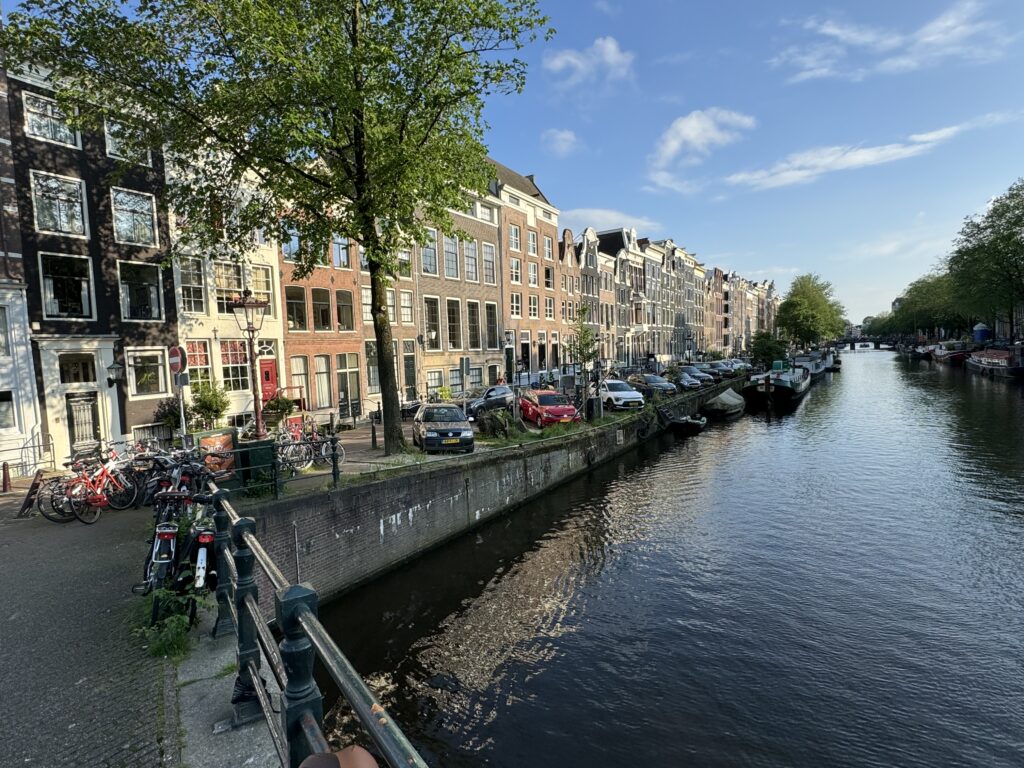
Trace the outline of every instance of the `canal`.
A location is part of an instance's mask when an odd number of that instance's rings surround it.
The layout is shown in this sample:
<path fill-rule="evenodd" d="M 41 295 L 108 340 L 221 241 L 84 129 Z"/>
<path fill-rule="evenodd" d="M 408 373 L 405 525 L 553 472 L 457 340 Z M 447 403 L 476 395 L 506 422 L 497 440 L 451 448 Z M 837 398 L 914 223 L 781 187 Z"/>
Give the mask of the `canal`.
<path fill-rule="evenodd" d="M 892 352 L 864 351 L 843 356 L 843 371 L 814 386 L 795 413 L 771 420 L 755 414 L 679 443 L 669 436 L 443 548 L 323 609 L 324 621 L 360 672 L 367 676 L 429 763 L 438 766 L 914 766 L 1016 766 L 1024 762 L 1024 441 L 1023 389 L 931 364 L 902 362 Z M 352 725 L 337 709 L 328 718 L 338 738 Z"/>

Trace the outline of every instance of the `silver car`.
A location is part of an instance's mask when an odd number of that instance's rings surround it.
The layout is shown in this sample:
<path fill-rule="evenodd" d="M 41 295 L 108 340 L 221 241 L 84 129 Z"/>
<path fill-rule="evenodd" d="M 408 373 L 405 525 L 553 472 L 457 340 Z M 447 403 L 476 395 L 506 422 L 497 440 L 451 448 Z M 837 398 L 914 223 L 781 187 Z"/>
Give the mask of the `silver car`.
<path fill-rule="evenodd" d="M 437 451 L 460 451 L 468 453 L 473 452 L 475 446 L 473 429 L 462 410 L 458 406 L 448 403 L 426 403 L 421 406 L 414 417 L 412 435 L 413 444 L 428 454 Z"/>

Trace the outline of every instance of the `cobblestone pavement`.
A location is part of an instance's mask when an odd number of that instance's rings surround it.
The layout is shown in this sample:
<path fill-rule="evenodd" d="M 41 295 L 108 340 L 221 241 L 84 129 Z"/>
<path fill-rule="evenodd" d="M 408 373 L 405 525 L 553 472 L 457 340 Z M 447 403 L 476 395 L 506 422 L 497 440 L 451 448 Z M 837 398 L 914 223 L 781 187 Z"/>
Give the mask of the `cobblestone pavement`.
<path fill-rule="evenodd" d="M 149 768 L 178 765 L 177 713 L 171 664 L 150 657 L 132 633 L 144 599 L 130 594 L 130 584 L 140 579 L 149 509 L 106 512 L 97 524 L 88 527 L 76 522 L 59 526 L 39 517 L 23 520 L 0 519 L 0 696 L 0 717 L 5 735 L 0 740 L 0 766 L 79 766 L 93 768 Z"/>

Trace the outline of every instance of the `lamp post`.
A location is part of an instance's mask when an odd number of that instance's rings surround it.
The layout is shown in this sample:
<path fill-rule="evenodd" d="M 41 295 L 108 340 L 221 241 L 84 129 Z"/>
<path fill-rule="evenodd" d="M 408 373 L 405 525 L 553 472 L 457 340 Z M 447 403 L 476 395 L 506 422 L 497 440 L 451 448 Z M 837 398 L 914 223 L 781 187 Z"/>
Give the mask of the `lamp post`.
<path fill-rule="evenodd" d="M 686 343 L 685 358 L 688 363 L 691 361 L 691 351 L 692 347 L 693 335 L 692 331 L 687 330 L 685 337 Z"/>
<path fill-rule="evenodd" d="M 263 421 L 261 387 L 257 376 L 256 359 L 256 337 L 261 328 L 265 312 L 268 307 L 268 301 L 254 299 L 250 290 L 246 289 L 242 292 L 241 296 L 227 303 L 228 308 L 233 312 L 239 328 L 246 337 L 248 344 L 248 355 L 253 392 L 255 427 L 255 439 L 264 439 L 268 435 Z"/>
<path fill-rule="evenodd" d="M 108 375 L 107 382 L 108 387 L 112 387 L 124 380 L 125 374 L 125 366 L 116 361 L 107 366 L 107 371 Z"/>

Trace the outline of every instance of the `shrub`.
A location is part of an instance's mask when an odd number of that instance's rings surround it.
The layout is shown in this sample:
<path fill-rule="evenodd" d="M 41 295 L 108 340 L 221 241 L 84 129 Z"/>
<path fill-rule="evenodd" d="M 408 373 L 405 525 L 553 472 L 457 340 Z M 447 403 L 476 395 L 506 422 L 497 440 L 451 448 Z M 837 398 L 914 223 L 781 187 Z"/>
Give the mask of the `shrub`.
<path fill-rule="evenodd" d="M 193 386 L 191 406 L 198 426 L 204 429 L 216 428 L 217 423 L 225 414 L 229 406 L 229 399 L 225 390 L 213 383 L 203 383 Z"/>

